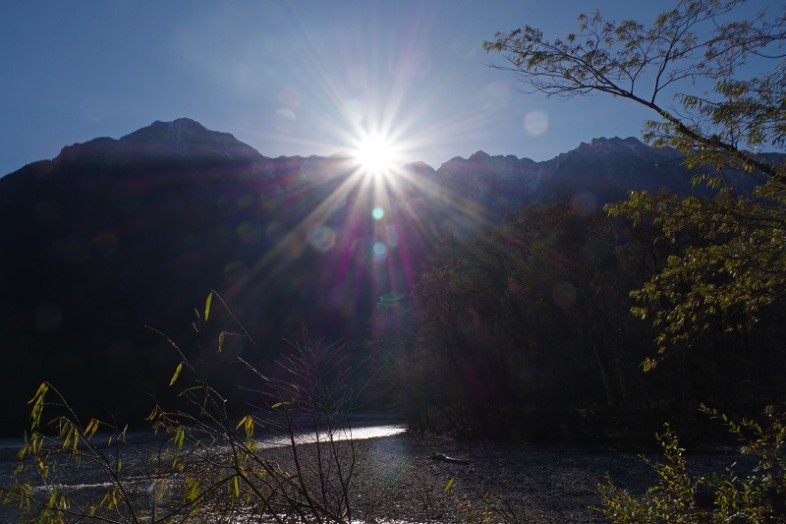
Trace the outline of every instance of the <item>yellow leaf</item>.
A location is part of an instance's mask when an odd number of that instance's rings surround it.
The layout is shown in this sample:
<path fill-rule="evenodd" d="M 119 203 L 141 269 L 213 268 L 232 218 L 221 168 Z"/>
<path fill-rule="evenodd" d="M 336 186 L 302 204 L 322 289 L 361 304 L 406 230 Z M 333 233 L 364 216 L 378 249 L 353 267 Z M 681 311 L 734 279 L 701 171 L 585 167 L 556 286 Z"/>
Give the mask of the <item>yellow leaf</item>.
<path fill-rule="evenodd" d="M 28 404 L 38 403 L 38 398 L 44 396 L 48 389 L 48 384 L 44 382 L 40 384 L 35 394 L 28 402 Z"/>
<path fill-rule="evenodd" d="M 236 427 L 237 430 L 243 427 L 247 437 L 249 439 L 253 436 L 254 430 L 254 422 L 252 417 L 246 414 L 239 422 Z"/>
<path fill-rule="evenodd" d="M 190 502 L 196 501 L 199 496 L 200 483 L 195 479 L 187 479 L 187 483 L 189 486 L 187 494 L 187 500 Z"/>
<path fill-rule="evenodd" d="M 185 429 L 183 426 L 179 426 L 176 430 L 174 436 L 172 440 L 179 450 L 182 448 L 184 442 L 185 436 Z"/>
<path fill-rule="evenodd" d="M 185 429 L 183 426 L 179 426 L 175 431 L 175 435 L 173 436 L 171 440 L 175 445 L 177 450 L 172 464 L 173 469 L 178 465 L 179 456 L 183 446 L 185 437 Z"/>
<path fill-rule="evenodd" d="M 175 372 L 170 380 L 169 385 L 170 387 L 175 383 L 178 378 L 183 366 L 182 362 L 177 365 Z"/>
<path fill-rule="evenodd" d="M 448 482 L 445 487 L 444 490 L 444 494 L 451 494 L 453 491 L 455 484 L 456 480 L 453 476 Z"/>
<path fill-rule="evenodd" d="M 87 439 L 91 439 L 95 434 L 99 428 L 99 421 L 93 417 L 90 421 L 84 431 L 84 437 Z"/>
<path fill-rule="evenodd" d="M 148 416 L 144 419 L 148 421 L 153 421 L 159 418 L 163 415 L 163 410 L 157 405 L 155 405 Z"/>
<path fill-rule="evenodd" d="M 205 321 L 208 321 L 209 317 L 210 311 L 213 295 L 213 291 L 211 291 L 208 296 L 206 300 L 204 312 L 204 317 Z"/>

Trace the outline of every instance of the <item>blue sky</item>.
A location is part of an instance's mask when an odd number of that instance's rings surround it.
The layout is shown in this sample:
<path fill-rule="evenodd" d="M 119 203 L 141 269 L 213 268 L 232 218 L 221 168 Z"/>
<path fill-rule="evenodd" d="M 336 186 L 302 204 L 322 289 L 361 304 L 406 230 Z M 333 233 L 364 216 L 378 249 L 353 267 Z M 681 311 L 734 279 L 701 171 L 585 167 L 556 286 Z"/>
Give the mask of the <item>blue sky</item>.
<path fill-rule="evenodd" d="M 266 156 L 330 154 L 348 149 L 360 130 L 382 129 L 398 141 L 407 161 L 424 160 L 435 167 L 455 156 L 468 156 L 477 150 L 544 160 L 598 136 L 639 136 L 641 121 L 653 115 L 629 103 L 597 96 L 566 101 L 521 93 L 514 76 L 488 67 L 496 57 L 485 54 L 480 43 L 496 33 L 528 24 L 542 28 L 547 35 L 562 36 L 575 28 L 577 14 L 597 8 L 610 19 L 637 18 L 647 22 L 668 4 L 625 0 L 585 1 L 524 0 L 514 1 L 234 1 L 218 2 L 174 0 L 125 2 L 101 0 L 70 2 L 32 0 L 0 3 L 0 65 L 0 174 L 11 172 L 32 161 L 56 156 L 63 146 L 101 136 L 119 137 L 158 120 L 190 117 L 215 130 L 230 132 Z"/>

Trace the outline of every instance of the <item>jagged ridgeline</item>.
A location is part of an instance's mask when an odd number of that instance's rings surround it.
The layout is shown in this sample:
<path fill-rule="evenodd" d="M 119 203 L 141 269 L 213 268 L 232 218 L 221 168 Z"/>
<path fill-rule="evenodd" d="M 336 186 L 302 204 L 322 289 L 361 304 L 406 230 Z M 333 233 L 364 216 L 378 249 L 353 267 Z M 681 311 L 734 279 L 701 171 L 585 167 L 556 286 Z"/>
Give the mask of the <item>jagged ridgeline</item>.
<path fill-rule="evenodd" d="M 102 138 L 64 148 L 56 158 L 32 163 L 0 179 L 0 382 L 3 393 L 0 433 L 18 435 L 25 426 L 25 402 L 42 379 L 58 385 L 75 407 L 103 417 L 108 411 L 121 420 L 138 420 L 151 406 L 150 396 L 166 395 L 167 381 L 177 357 L 163 338 L 145 325 L 166 334 L 192 356 L 215 349 L 197 343 L 214 339 L 209 326 L 197 335 L 191 325 L 210 290 L 219 292 L 271 361 L 284 345 L 282 339 L 298 340 L 305 325 L 312 338 L 344 341 L 348 355 L 363 358 L 363 341 L 373 337 L 372 318 L 390 297 L 406 298 L 438 240 L 447 231 L 464 238 L 475 234 L 526 204 L 567 200 L 586 210 L 597 210 L 606 202 L 622 199 L 630 189 L 691 191 L 690 177 L 674 150 L 653 150 L 635 139 L 598 139 L 545 162 L 475 153 L 467 159 L 452 158 L 436 170 L 420 162 L 404 166 L 401 174 L 384 183 L 364 180 L 348 156 L 267 158 L 227 133 L 210 131 L 190 119 L 156 123 L 118 139 Z M 221 379 L 234 386 L 240 379 L 231 376 Z M 228 353 L 246 350 L 227 346 Z"/>

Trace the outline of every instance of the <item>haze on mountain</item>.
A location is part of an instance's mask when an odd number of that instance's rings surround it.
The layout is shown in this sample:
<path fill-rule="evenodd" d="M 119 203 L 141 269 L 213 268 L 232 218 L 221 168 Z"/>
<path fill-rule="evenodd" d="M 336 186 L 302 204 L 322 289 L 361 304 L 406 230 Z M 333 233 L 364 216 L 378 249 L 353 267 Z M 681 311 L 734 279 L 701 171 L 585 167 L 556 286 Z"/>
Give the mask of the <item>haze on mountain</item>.
<path fill-rule="evenodd" d="M 297 340 L 305 329 L 315 338 L 344 341 L 347 353 L 364 358 L 380 303 L 391 297 L 407 297 L 440 237 L 448 233 L 467 239 L 524 205 L 565 200 L 581 215 L 597 211 L 604 203 L 621 199 L 631 189 L 691 191 L 690 176 L 674 150 L 654 150 L 634 138 L 598 138 L 545 162 L 477 152 L 447 161 L 436 170 L 422 162 L 408 164 L 385 176 L 369 176 L 351 155 L 268 158 L 224 132 L 212 131 L 185 117 L 170 122 L 157 122 L 117 139 L 101 138 L 65 147 L 55 159 L 36 161 L 0 179 L 0 237 L 5 253 L 0 260 L 0 338 L 2 342 L 3 434 L 17 434 L 24 427 L 25 401 L 41 379 L 57 384 L 78 409 L 112 413 L 120 419 L 137 420 L 150 406 L 150 396 L 166 396 L 166 376 L 178 360 L 162 332 L 191 353 L 198 352 L 192 327 L 194 312 L 212 289 L 218 291 L 271 360 L 289 340 Z"/>

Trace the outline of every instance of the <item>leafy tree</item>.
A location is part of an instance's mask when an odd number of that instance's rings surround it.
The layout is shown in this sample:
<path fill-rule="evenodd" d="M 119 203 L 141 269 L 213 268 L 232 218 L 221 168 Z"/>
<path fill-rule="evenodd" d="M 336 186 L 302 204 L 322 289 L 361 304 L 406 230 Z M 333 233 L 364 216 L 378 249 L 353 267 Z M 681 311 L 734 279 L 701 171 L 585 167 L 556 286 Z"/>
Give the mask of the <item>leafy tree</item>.
<path fill-rule="evenodd" d="M 658 117 L 644 123 L 644 139 L 653 146 L 673 148 L 687 166 L 700 169 L 693 182 L 703 182 L 718 190 L 715 198 L 685 197 L 634 191 L 626 202 L 607 207 L 610 215 L 629 218 L 637 228 L 655 232 L 654 240 L 675 250 L 644 284 L 630 294 L 638 303 L 631 311 L 641 319 L 650 319 L 660 332 L 657 340 L 661 356 L 671 348 L 698 346 L 700 335 L 746 332 L 764 317 L 764 308 L 782 304 L 786 293 L 786 164 L 782 155 L 760 153 L 761 149 L 783 149 L 786 144 L 786 8 L 764 10 L 747 18 L 743 0 L 681 0 L 675 8 L 661 13 L 649 27 L 632 19 L 616 23 L 596 14 L 579 16 L 579 30 L 560 39 L 546 39 L 540 30 L 527 26 L 496 37 L 483 45 L 490 52 L 503 53 L 509 65 L 499 68 L 514 71 L 531 90 L 561 97 L 605 93 L 650 108 Z M 713 410 L 703 409 L 726 423 L 733 434 L 744 437 L 743 453 L 759 455 L 759 463 L 752 473 L 742 477 L 733 471 L 707 480 L 690 477 L 676 436 L 668 429 L 659 437 L 667 462 L 653 465 L 659 483 L 637 498 L 608 482 L 600 487 L 603 504 L 600 511 L 613 522 L 769 522 L 783 517 L 783 418 L 771 407 L 767 407 L 768 427 L 748 421 L 737 423 Z M 710 504 L 701 505 L 701 489 L 710 492 Z M 647 358 L 644 369 L 652 369 L 660 359 Z"/>
<path fill-rule="evenodd" d="M 528 26 L 498 35 L 483 45 L 488 52 L 501 52 L 509 64 L 498 68 L 513 71 L 531 90 L 564 98 L 597 93 L 609 94 L 651 109 L 658 117 L 644 123 L 644 139 L 654 146 L 674 148 L 688 166 L 702 169 L 694 182 L 705 182 L 719 191 L 714 199 L 632 193 L 628 201 L 608 208 L 610 214 L 627 217 L 637 225 L 657 226 L 660 240 L 680 248 L 633 296 L 639 302 L 633 313 L 642 318 L 651 318 L 660 332 L 658 339 L 661 354 L 676 344 L 689 344 L 708 329 L 716 327 L 731 331 L 749 328 L 758 321 L 761 308 L 775 303 L 786 292 L 786 254 L 781 247 L 786 233 L 786 164 L 781 155 L 759 153 L 763 149 L 778 149 L 786 146 L 786 107 L 783 95 L 786 84 L 786 10 L 772 7 L 746 19 L 744 0 L 681 0 L 676 7 L 660 14 L 650 26 L 631 20 L 616 22 L 603 18 L 599 12 L 580 15 L 578 31 L 563 38 L 547 39 L 539 29 Z M 645 368 L 653 367 L 658 359 L 645 360 Z M 758 184 L 751 192 L 751 180 Z"/>

